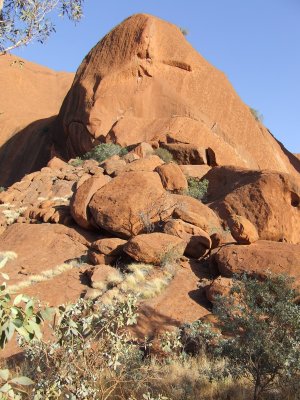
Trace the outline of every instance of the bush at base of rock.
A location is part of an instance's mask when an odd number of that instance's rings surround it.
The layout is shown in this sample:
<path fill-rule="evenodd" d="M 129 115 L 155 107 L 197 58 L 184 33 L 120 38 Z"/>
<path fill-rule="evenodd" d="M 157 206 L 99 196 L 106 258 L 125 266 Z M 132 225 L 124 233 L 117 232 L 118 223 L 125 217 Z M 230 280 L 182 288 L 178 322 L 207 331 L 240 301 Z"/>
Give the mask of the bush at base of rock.
<path fill-rule="evenodd" d="M 188 188 L 186 192 L 186 194 L 198 200 L 203 201 L 205 198 L 207 193 L 209 181 L 206 179 L 201 180 L 196 178 L 191 177 L 187 179 L 188 184 Z"/>
<path fill-rule="evenodd" d="M 127 154 L 127 150 L 118 145 L 111 143 L 103 143 L 97 146 L 96 146 L 91 150 L 85 154 L 82 158 L 86 160 L 91 159 L 93 159 L 100 163 L 114 155 L 119 155 L 121 156 Z"/>
<path fill-rule="evenodd" d="M 159 157 L 166 163 L 174 162 L 174 159 L 172 154 L 166 149 L 162 148 L 159 148 L 155 150 L 154 153 L 156 155 Z"/>
<path fill-rule="evenodd" d="M 232 244 L 221 247 L 212 259 L 212 268 L 216 268 L 222 276 L 229 277 L 238 274 L 245 274 L 264 278 L 271 274 L 285 274 L 295 278 L 295 284 L 300 285 L 300 245 L 296 245 L 287 243 L 281 243 L 270 241 L 264 241 L 260 240 L 249 245 L 236 245 Z"/>

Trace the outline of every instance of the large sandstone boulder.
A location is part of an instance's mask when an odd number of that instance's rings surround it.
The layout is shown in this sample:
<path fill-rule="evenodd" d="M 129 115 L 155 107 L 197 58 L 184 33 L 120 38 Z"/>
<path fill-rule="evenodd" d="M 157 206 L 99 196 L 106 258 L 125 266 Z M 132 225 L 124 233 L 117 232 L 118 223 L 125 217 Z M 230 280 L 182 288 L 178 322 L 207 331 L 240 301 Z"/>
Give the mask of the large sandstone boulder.
<path fill-rule="evenodd" d="M 181 219 L 186 222 L 197 226 L 202 229 L 210 235 L 215 233 L 219 233 L 223 231 L 218 217 L 214 211 L 200 201 L 196 199 L 189 196 L 183 195 L 172 194 L 171 196 L 175 204 L 173 216 L 177 218 Z"/>
<path fill-rule="evenodd" d="M 64 149 L 69 157 L 83 154 L 100 141 L 112 142 L 125 145 L 154 141 L 161 143 L 191 145 L 196 148 L 211 149 L 215 152 L 218 165 L 229 164 L 251 168 L 268 168 L 295 174 L 300 170 L 300 163 L 295 156 L 293 166 L 290 161 L 291 154 L 280 146 L 264 126 L 254 118 L 248 106 L 242 102 L 224 74 L 208 63 L 185 39 L 178 27 L 149 15 L 137 14 L 127 19 L 105 36 L 90 52 L 83 61 L 77 72 L 72 87 L 64 101 L 54 133 L 57 146 Z M 213 160 L 206 160 L 210 166 Z"/>
<path fill-rule="evenodd" d="M 71 214 L 74 219 L 78 225 L 86 229 L 94 229 L 96 225 L 92 222 L 92 218 L 89 211 L 88 206 L 89 203 L 94 194 L 109 181 L 108 177 L 104 175 L 99 175 L 99 176 L 88 178 L 90 179 L 85 180 L 83 184 L 75 191 L 70 203 L 70 208 Z"/>
<path fill-rule="evenodd" d="M 229 226 L 233 237 L 239 244 L 250 244 L 258 240 L 259 238 L 258 233 L 256 228 L 248 219 L 238 215 L 231 215 L 229 222 Z"/>
<path fill-rule="evenodd" d="M 190 257 L 197 259 L 205 255 L 210 248 L 211 248 L 212 242 L 209 235 L 205 231 L 200 228 L 196 226 L 183 221 L 179 219 L 172 219 L 167 221 L 164 227 L 164 232 L 170 235 L 176 236 L 184 240 L 187 244 L 185 250 L 185 254 Z"/>
<path fill-rule="evenodd" d="M 172 198 L 163 188 L 159 175 L 154 172 L 143 172 L 130 172 L 124 173 L 112 180 L 96 192 L 89 204 L 89 208 L 95 221 L 98 226 L 122 238 L 126 238 L 147 230 L 148 226 L 158 221 L 171 215 L 175 201 Z"/>
<path fill-rule="evenodd" d="M 174 262 L 183 255 L 186 245 L 185 241 L 175 236 L 162 233 L 152 233 L 148 234 L 141 234 L 129 240 L 123 249 L 129 256 L 139 262 L 150 263 L 156 265 L 162 265 L 168 262 Z"/>
<path fill-rule="evenodd" d="M 214 256 L 214 262 L 221 275 L 227 277 L 231 277 L 235 274 L 248 273 L 246 274 L 264 277 L 269 273 L 276 274 L 286 274 L 295 278 L 297 284 L 300 284 L 300 245 L 285 243 L 278 243 L 270 241 L 258 241 L 250 245 L 231 245 L 223 246 Z"/>
<path fill-rule="evenodd" d="M 183 191 L 187 190 L 188 186 L 187 181 L 183 173 L 177 164 L 173 163 L 168 163 L 157 167 L 155 170 L 160 175 L 164 188 L 169 191 Z"/>
<path fill-rule="evenodd" d="M 208 164 L 207 154 L 205 148 L 196 146 L 192 144 L 178 143 L 171 143 L 167 144 L 163 144 L 163 147 L 171 153 L 174 159 L 178 164 L 189 165 L 197 165 Z"/>
<path fill-rule="evenodd" d="M 210 203 L 210 207 L 216 211 L 230 226 L 232 214 L 236 214 L 247 219 L 256 227 L 260 239 L 279 241 L 286 241 L 292 243 L 300 243 L 300 181 L 287 174 L 282 174 L 270 171 L 255 171 L 243 169 L 237 169 L 233 167 L 217 167 L 209 171 L 206 177 L 209 181 L 208 194 L 207 198 Z"/>
<path fill-rule="evenodd" d="M 96 250 L 100 253 L 106 255 L 114 256 L 118 256 L 122 255 L 123 251 L 123 248 L 126 243 L 126 241 L 119 238 L 104 238 L 96 241 L 92 243 L 91 247 Z"/>

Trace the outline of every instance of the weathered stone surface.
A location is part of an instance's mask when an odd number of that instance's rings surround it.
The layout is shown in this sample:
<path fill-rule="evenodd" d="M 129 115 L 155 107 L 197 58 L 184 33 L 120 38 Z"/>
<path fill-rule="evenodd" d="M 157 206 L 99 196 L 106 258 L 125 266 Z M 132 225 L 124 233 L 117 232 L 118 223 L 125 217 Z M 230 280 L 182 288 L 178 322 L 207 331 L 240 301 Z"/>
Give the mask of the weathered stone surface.
<path fill-rule="evenodd" d="M 286 241 L 292 243 L 300 243 L 300 187 L 299 180 L 294 179 L 292 176 L 271 171 L 261 171 L 255 170 L 239 169 L 232 167 L 215 167 L 206 175 L 209 181 L 208 194 L 207 198 L 210 203 L 210 207 L 216 211 L 223 220 L 230 224 L 231 214 L 236 214 L 248 219 L 256 228 L 260 239 L 278 241 Z"/>
<path fill-rule="evenodd" d="M 102 288 L 110 275 L 116 272 L 115 268 L 105 264 L 100 264 L 102 265 L 97 265 L 91 269 L 88 273 L 90 275 L 91 287 L 95 289 Z"/>
<path fill-rule="evenodd" d="M 174 261 L 183 255 L 186 245 L 186 243 L 181 239 L 172 235 L 161 233 L 151 233 L 149 234 L 143 234 L 136 236 L 128 241 L 124 247 L 124 251 L 131 257 L 137 261 L 142 262 L 149 263 L 157 265 L 162 265 L 166 259 Z"/>
<path fill-rule="evenodd" d="M 166 190 L 171 191 L 182 191 L 187 190 L 188 187 L 186 178 L 185 177 L 178 165 L 174 163 L 168 163 L 157 167 L 155 170 L 160 176 L 163 185 Z"/>
<path fill-rule="evenodd" d="M 262 276 L 263 277 L 269 273 L 276 274 L 286 274 L 295 278 L 297 284 L 300 284 L 300 245 L 285 243 L 281 243 L 270 241 L 262 241 L 261 240 L 249 245 L 229 245 L 221 247 L 214 257 L 214 261 L 221 275 L 227 277 L 231 277 L 235 274 L 246 273 L 250 275 Z"/>
<path fill-rule="evenodd" d="M 222 232 L 223 230 L 221 227 L 219 219 L 215 212 L 206 205 L 199 201 L 189 196 L 172 194 L 172 199 L 176 204 L 173 214 L 175 218 L 179 218 L 186 222 L 190 223 L 199 227 L 210 235 L 217 232 Z"/>
<path fill-rule="evenodd" d="M 133 153 L 137 155 L 141 158 L 145 158 L 150 155 L 152 155 L 154 151 L 152 147 L 149 143 L 143 142 L 139 144 L 132 150 Z"/>
<path fill-rule="evenodd" d="M 208 300 L 213 303 L 216 298 L 216 297 L 220 296 L 224 297 L 228 296 L 233 285 L 232 279 L 230 278 L 222 277 L 220 276 L 214 280 L 211 284 L 206 287 L 206 295 Z"/>
<path fill-rule="evenodd" d="M 129 153 L 122 157 L 122 158 L 126 163 L 130 163 L 139 159 L 141 158 L 136 154 L 132 152 L 131 152 Z"/>
<path fill-rule="evenodd" d="M 126 243 L 126 240 L 123 240 L 119 238 L 104 238 L 96 241 L 92 243 L 91 247 L 96 250 L 100 253 L 107 255 L 116 256 L 121 256 L 123 252 L 123 248 Z"/>
<path fill-rule="evenodd" d="M 45 166 L 53 156 L 53 142 L 50 128 L 54 121 L 54 117 L 59 111 L 63 99 L 70 87 L 74 76 L 72 73 L 58 72 L 15 56 L 11 54 L 1 55 L 0 64 L 0 85 L 1 89 L 0 96 L 1 111 L 0 152 L 0 186 L 6 187 L 23 178 L 25 174 L 38 170 Z"/>
<path fill-rule="evenodd" d="M 198 259 L 206 254 L 211 247 L 212 243 L 210 238 L 208 234 L 202 229 L 194 225 L 185 222 L 179 219 L 175 220 L 171 220 L 167 221 L 164 227 L 164 232 L 170 235 L 176 236 L 184 240 L 187 244 L 185 250 L 185 254 L 190 257 Z"/>
<path fill-rule="evenodd" d="M 151 155 L 146 158 L 142 158 L 134 161 L 126 165 L 126 166 L 123 170 L 123 172 L 138 171 L 146 171 L 150 172 L 154 171 L 157 167 L 163 164 L 163 162 L 159 157 L 155 155 Z"/>
<path fill-rule="evenodd" d="M 68 164 L 59 158 L 58 157 L 54 157 L 48 162 L 47 167 L 48 167 L 52 169 L 66 169 L 68 168 Z"/>
<path fill-rule="evenodd" d="M 146 14 L 137 14 L 127 19 L 115 28 L 98 43 L 85 58 L 77 72 L 73 85 L 62 106 L 55 135 L 60 142 L 66 142 L 70 156 L 81 154 L 89 150 L 95 138 L 113 142 L 125 146 L 143 142 L 155 142 L 191 144 L 196 147 L 211 148 L 215 153 L 219 165 L 234 165 L 252 168 L 268 168 L 288 172 L 300 171 L 300 163 L 295 156 L 293 166 L 289 159 L 292 155 L 282 148 L 262 124 L 255 120 L 248 106 L 243 103 L 228 81 L 225 75 L 212 66 L 193 49 L 176 26 Z"/>
<path fill-rule="evenodd" d="M 231 215 L 229 223 L 230 230 L 233 237 L 239 244 L 250 244 L 258 240 L 259 238 L 258 233 L 256 228 L 247 218 L 234 214 L 235 215 Z"/>
<path fill-rule="evenodd" d="M 89 205 L 90 210 L 94 219 L 98 226 L 122 238 L 126 238 L 139 233 L 148 228 L 145 225 L 158 221 L 162 216 L 167 217 L 171 214 L 173 210 L 172 206 L 173 202 L 172 198 L 165 192 L 158 174 L 154 172 L 139 172 L 127 172 L 115 178 L 95 193 Z"/>
<path fill-rule="evenodd" d="M 79 257 L 86 252 L 89 241 L 79 232 L 59 224 L 55 225 L 49 224 L 21 224 L 15 223 L 6 229 L 6 231 L 1 235 L 0 246 L 0 251 L 12 251 L 16 253 L 18 257 L 14 260 L 9 262 L 4 269 L 10 276 L 9 284 L 13 284 L 20 281 L 24 280 L 31 275 L 39 274 L 43 271 L 51 269 L 71 259 Z"/>
<path fill-rule="evenodd" d="M 125 161 L 121 159 L 110 159 L 101 164 L 101 166 L 104 170 L 106 174 L 114 176 L 119 174 L 119 173 L 123 171 L 126 165 L 126 161 Z"/>
<path fill-rule="evenodd" d="M 90 178 L 83 183 L 76 191 L 73 196 L 71 200 L 70 207 L 71 214 L 77 224 L 86 229 L 93 229 L 94 227 L 91 221 L 91 215 L 89 214 L 88 205 L 91 199 L 96 192 L 102 187 L 107 184 L 108 180 L 106 176 L 102 175 Z"/>
<path fill-rule="evenodd" d="M 198 165 L 207 164 L 206 149 L 192 144 L 174 143 L 162 143 L 162 147 L 169 151 L 172 155 L 174 159 L 178 164 L 189 165 Z"/>
<path fill-rule="evenodd" d="M 117 259 L 117 257 L 115 256 L 107 255 L 96 252 L 98 251 L 89 250 L 88 253 L 88 259 L 91 264 L 96 265 L 104 264 L 105 265 L 110 265 L 114 264 Z"/>
<path fill-rule="evenodd" d="M 76 190 L 87 180 L 93 176 L 87 173 L 84 173 L 77 182 L 76 186 Z"/>
<path fill-rule="evenodd" d="M 180 168 L 184 175 L 188 177 L 192 177 L 199 178 L 199 179 L 203 178 L 206 174 L 211 168 L 210 166 L 206 165 L 179 165 Z"/>

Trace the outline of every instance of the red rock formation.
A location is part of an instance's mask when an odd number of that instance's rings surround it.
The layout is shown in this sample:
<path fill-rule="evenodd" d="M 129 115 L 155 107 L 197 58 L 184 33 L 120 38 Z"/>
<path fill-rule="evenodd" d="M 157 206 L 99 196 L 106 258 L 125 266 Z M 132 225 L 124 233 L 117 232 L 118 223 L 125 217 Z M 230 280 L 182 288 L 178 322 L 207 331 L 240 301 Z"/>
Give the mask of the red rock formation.
<path fill-rule="evenodd" d="M 46 165 L 50 158 L 52 142 L 50 134 L 50 127 L 53 121 L 53 117 L 58 113 L 61 103 L 71 84 L 74 75 L 70 73 L 56 72 L 52 70 L 11 55 L 1 55 L 0 60 L 0 123 L 1 127 L 0 134 L 0 185 L 6 186 L 20 179 L 27 173 L 37 170 Z"/>
<path fill-rule="evenodd" d="M 292 243 L 300 243 L 300 185 L 298 180 L 287 174 L 283 174 L 272 171 L 257 171 L 242 169 L 231 167 L 217 167 L 208 172 L 205 177 L 209 180 L 208 195 L 208 200 L 211 206 L 230 226 L 231 220 L 231 215 L 234 214 L 247 218 L 257 229 L 260 239 L 279 241 L 286 241 Z"/>
<path fill-rule="evenodd" d="M 61 108 L 55 138 L 58 145 L 67 149 L 67 154 L 71 157 L 85 152 L 100 141 L 111 141 L 124 145 L 154 140 L 169 143 L 180 143 L 213 149 L 218 165 L 230 164 L 256 169 L 268 168 L 296 174 L 296 170 L 300 171 L 300 163 L 292 165 L 289 158 L 292 155 L 282 148 L 264 126 L 254 118 L 248 106 L 243 103 L 224 74 L 211 65 L 193 49 L 176 26 L 146 14 L 138 14 L 127 19 L 108 34 L 86 56 L 78 70 L 72 86 Z"/>

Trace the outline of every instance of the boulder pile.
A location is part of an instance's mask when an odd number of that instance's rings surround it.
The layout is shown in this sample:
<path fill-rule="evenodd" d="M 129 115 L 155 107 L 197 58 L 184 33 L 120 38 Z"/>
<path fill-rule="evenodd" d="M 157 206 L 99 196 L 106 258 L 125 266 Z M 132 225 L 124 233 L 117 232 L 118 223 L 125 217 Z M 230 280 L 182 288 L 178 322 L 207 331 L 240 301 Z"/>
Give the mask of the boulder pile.
<path fill-rule="evenodd" d="M 217 295 L 228 295 L 234 275 L 243 273 L 263 279 L 269 274 L 287 274 L 295 278 L 295 284 L 300 286 L 300 161 L 281 147 L 264 126 L 253 117 L 249 109 L 239 98 L 223 74 L 210 65 L 187 43 L 177 27 L 148 15 L 140 14 L 127 19 L 94 47 L 84 60 L 66 97 L 49 138 L 55 156 L 40 170 L 30 173 L 0 193 L 0 260 L 9 253 L 10 260 L 2 271 L 12 276 L 11 291 L 38 295 L 41 300 L 54 304 L 81 296 L 97 298 L 106 303 L 132 293 L 141 297 L 140 319 L 136 331 L 142 336 L 156 333 L 161 329 L 202 318 L 211 319 L 212 306 Z M 87 158 L 86 153 L 99 145 L 119 150 L 98 160 Z"/>

